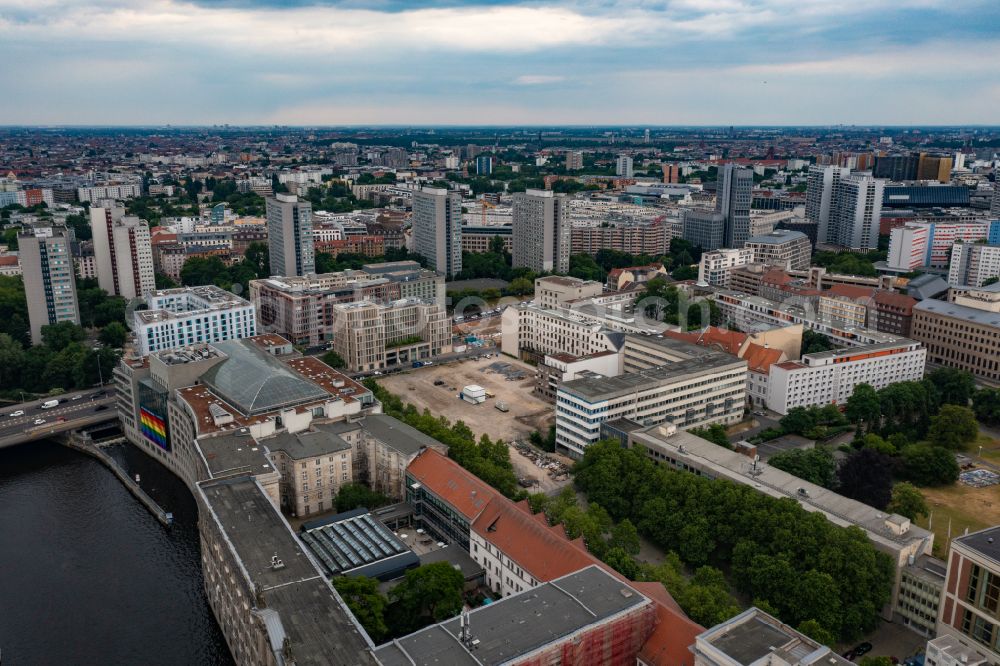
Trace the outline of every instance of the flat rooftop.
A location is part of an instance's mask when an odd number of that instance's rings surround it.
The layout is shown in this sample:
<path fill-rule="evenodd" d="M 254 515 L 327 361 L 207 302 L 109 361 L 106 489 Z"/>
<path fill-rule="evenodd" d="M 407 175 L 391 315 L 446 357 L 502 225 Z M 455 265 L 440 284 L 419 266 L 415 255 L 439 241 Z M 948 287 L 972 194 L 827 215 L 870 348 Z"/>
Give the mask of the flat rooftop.
<path fill-rule="evenodd" d="M 225 536 L 240 566 L 242 575 L 255 587 L 263 601 L 263 606 L 259 611 L 269 631 L 272 649 L 280 650 L 285 638 L 297 664 L 373 664 L 366 636 L 317 567 L 299 544 L 285 520 L 280 516 L 258 484 L 250 476 L 232 479 L 199 483 L 198 488 L 213 520 Z M 279 558 L 281 566 L 273 566 L 273 557 Z"/>
<path fill-rule="evenodd" d="M 212 478 L 223 478 L 239 474 L 266 474 L 274 471 L 265 451 L 254 439 L 246 427 L 219 435 L 199 438 L 197 442 Z"/>
<path fill-rule="evenodd" d="M 571 574 L 471 611 L 468 616 L 474 643 L 467 649 L 460 641 L 460 618 L 454 618 L 376 648 L 375 655 L 384 666 L 479 665 L 505 663 L 592 626 L 600 624 L 621 613 L 647 606 L 652 610 L 654 605 L 649 599 L 596 566 L 591 566 Z"/>
<path fill-rule="evenodd" d="M 376 439 L 406 455 L 414 455 L 422 449 L 429 448 L 434 448 L 444 451 L 444 447 L 441 443 L 410 426 L 386 414 L 369 414 L 363 420 L 362 427 L 365 431 Z"/>
<path fill-rule="evenodd" d="M 707 631 L 698 637 L 698 644 L 706 643 L 743 666 L 749 666 L 773 654 L 792 664 L 812 664 L 821 661 L 830 666 L 847 666 L 851 663 L 828 648 L 782 624 L 774 618 L 755 608 L 751 608 L 730 620 Z"/>
<path fill-rule="evenodd" d="M 1000 327 L 1000 313 L 986 310 L 982 310 L 945 301 L 928 298 L 918 302 L 913 307 L 914 312 L 923 311 L 937 314 L 982 325 Z"/>
<path fill-rule="evenodd" d="M 610 399 L 648 388 L 671 383 L 673 381 L 690 375 L 739 366 L 746 368 L 746 361 L 724 353 L 715 351 L 706 355 L 673 362 L 660 366 L 612 377 L 585 377 L 561 383 L 558 392 L 565 392 L 592 402 Z"/>
<path fill-rule="evenodd" d="M 973 533 L 955 538 L 954 541 L 959 543 L 966 548 L 994 561 L 1000 564 L 1000 526 L 995 526 Z"/>

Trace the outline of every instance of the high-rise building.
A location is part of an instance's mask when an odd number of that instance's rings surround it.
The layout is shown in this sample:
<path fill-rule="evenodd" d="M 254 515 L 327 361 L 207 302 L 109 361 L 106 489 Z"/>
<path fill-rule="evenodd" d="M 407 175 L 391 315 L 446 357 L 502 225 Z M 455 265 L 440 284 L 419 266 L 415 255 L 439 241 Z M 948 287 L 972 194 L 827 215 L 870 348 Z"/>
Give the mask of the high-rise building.
<path fill-rule="evenodd" d="M 1000 218 L 1000 175 L 998 175 L 993 185 L 993 194 L 990 211 L 992 216 L 996 218 Z"/>
<path fill-rule="evenodd" d="M 721 213 L 724 220 L 724 247 L 741 248 L 750 236 L 750 217 L 751 195 L 753 184 L 753 171 L 733 164 L 719 166 L 716 193 L 716 212 Z"/>
<path fill-rule="evenodd" d="M 565 167 L 567 171 L 578 170 L 583 169 L 583 159 L 582 152 L 576 151 L 571 151 L 566 153 L 566 163 Z"/>
<path fill-rule="evenodd" d="M 649 142 L 650 144 L 650 131 L 648 128 L 644 130 L 644 143 L 648 144 Z"/>
<path fill-rule="evenodd" d="M 680 167 L 675 164 L 662 164 L 663 176 L 663 182 L 669 184 L 675 184 L 680 182 Z"/>
<path fill-rule="evenodd" d="M 917 180 L 935 180 L 942 183 L 948 183 L 950 180 L 950 174 L 952 166 L 952 157 L 949 155 L 929 155 L 925 153 L 921 153 L 918 159 Z"/>
<path fill-rule="evenodd" d="M 91 226 L 96 267 L 99 286 L 111 295 L 117 295 L 128 299 L 141 298 L 155 291 L 155 276 L 150 233 L 147 222 L 136 217 L 125 215 L 125 209 L 117 207 L 103 208 L 90 208 Z"/>
<path fill-rule="evenodd" d="M 985 245 L 977 243 L 955 242 L 952 246 L 949 264 L 948 282 L 952 285 L 966 285 L 974 287 L 981 287 L 988 279 L 1000 277 L 1000 246 Z"/>
<path fill-rule="evenodd" d="M 713 251 L 725 246 L 725 218 L 722 213 L 706 209 L 691 209 L 683 211 L 683 227 L 682 238 L 705 251 Z"/>
<path fill-rule="evenodd" d="M 840 179 L 849 175 L 850 169 L 837 166 L 817 166 L 810 167 L 807 179 L 807 186 L 805 216 L 807 220 L 817 223 L 817 243 L 827 243 L 829 223 L 835 195 Z"/>
<path fill-rule="evenodd" d="M 32 344 L 42 343 L 41 330 L 43 326 L 67 321 L 78 324 L 80 320 L 75 282 L 75 271 L 70 245 L 70 232 L 64 227 L 38 228 L 18 234 L 18 246 L 28 312 Z"/>
<path fill-rule="evenodd" d="M 633 178 L 633 159 L 627 155 L 620 155 L 616 160 L 616 175 L 625 178 Z"/>
<path fill-rule="evenodd" d="M 481 155 L 476 158 L 476 173 L 479 175 L 491 175 L 493 171 L 493 157 L 488 155 Z"/>
<path fill-rule="evenodd" d="M 461 195 L 446 189 L 426 187 L 413 194 L 413 238 L 415 251 L 429 261 L 431 268 L 447 276 L 452 276 L 462 270 L 462 216 Z"/>
<path fill-rule="evenodd" d="M 536 272 L 552 272 L 567 273 L 569 268 L 571 232 L 567 214 L 568 202 L 565 195 L 557 195 L 549 190 L 528 190 L 514 195 L 512 234 L 512 261 L 514 267 L 527 267 Z"/>
<path fill-rule="evenodd" d="M 834 205 L 827 230 L 827 242 L 854 250 L 875 250 L 878 245 L 879 226 L 885 181 L 866 175 L 853 175 L 841 179 L 836 190 Z"/>
<path fill-rule="evenodd" d="M 270 274 L 280 276 L 300 276 L 315 273 L 314 239 L 311 203 L 299 200 L 295 195 L 279 194 L 272 198 L 267 198 L 266 203 L 270 265 Z"/>
<path fill-rule="evenodd" d="M 908 153 L 906 154 L 880 155 L 876 159 L 873 175 L 878 178 L 882 178 L 898 182 L 916 180 L 919 158 L 919 153 Z"/>

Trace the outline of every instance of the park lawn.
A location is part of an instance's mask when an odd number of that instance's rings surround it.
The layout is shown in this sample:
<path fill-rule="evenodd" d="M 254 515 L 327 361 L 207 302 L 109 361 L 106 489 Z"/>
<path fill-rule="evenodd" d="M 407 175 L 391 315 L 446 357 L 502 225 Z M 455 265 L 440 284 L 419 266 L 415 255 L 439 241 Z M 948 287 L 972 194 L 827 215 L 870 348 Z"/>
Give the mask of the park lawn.
<path fill-rule="evenodd" d="M 997 440 L 984 433 L 980 432 L 979 436 L 976 442 L 967 448 L 967 452 L 978 456 L 978 447 L 982 445 L 982 458 L 993 463 L 1000 463 L 1000 440 Z"/>
<path fill-rule="evenodd" d="M 943 559 L 947 555 L 949 520 L 951 524 L 951 533 L 952 539 L 965 533 L 966 528 L 971 532 L 994 525 L 1000 524 L 1000 486 L 976 488 L 957 482 L 951 486 L 921 489 L 932 515 L 933 524 L 932 529 L 935 535 L 934 555 Z M 929 517 L 922 517 L 916 522 L 920 527 L 928 528 Z"/>

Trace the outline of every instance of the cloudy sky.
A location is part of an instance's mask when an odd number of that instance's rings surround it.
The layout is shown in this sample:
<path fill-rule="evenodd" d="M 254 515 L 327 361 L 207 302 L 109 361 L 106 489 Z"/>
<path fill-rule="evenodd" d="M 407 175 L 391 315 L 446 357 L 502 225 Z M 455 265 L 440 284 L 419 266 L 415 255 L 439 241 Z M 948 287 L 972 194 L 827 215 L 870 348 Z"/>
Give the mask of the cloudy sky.
<path fill-rule="evenodd" d="M 603 0 L 522 2 L 469 0 L 0 0 L 0 124 L 249 124 L 915 124 L 1000 123 L 1000 0 Z"/>

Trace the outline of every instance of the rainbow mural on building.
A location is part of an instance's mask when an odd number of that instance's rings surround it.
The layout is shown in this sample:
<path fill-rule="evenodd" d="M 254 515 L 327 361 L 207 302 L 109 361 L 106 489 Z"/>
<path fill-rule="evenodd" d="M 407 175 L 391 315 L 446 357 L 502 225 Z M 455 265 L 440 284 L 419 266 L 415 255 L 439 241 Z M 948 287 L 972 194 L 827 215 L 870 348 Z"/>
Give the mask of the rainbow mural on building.
<path fill-rule="evenodd" d="M 140 431 L 145 438 L 165 450 L 169 450 L 167 435 L 166 423 L 163 419 L 144 407 L 140 407 Z"/>

